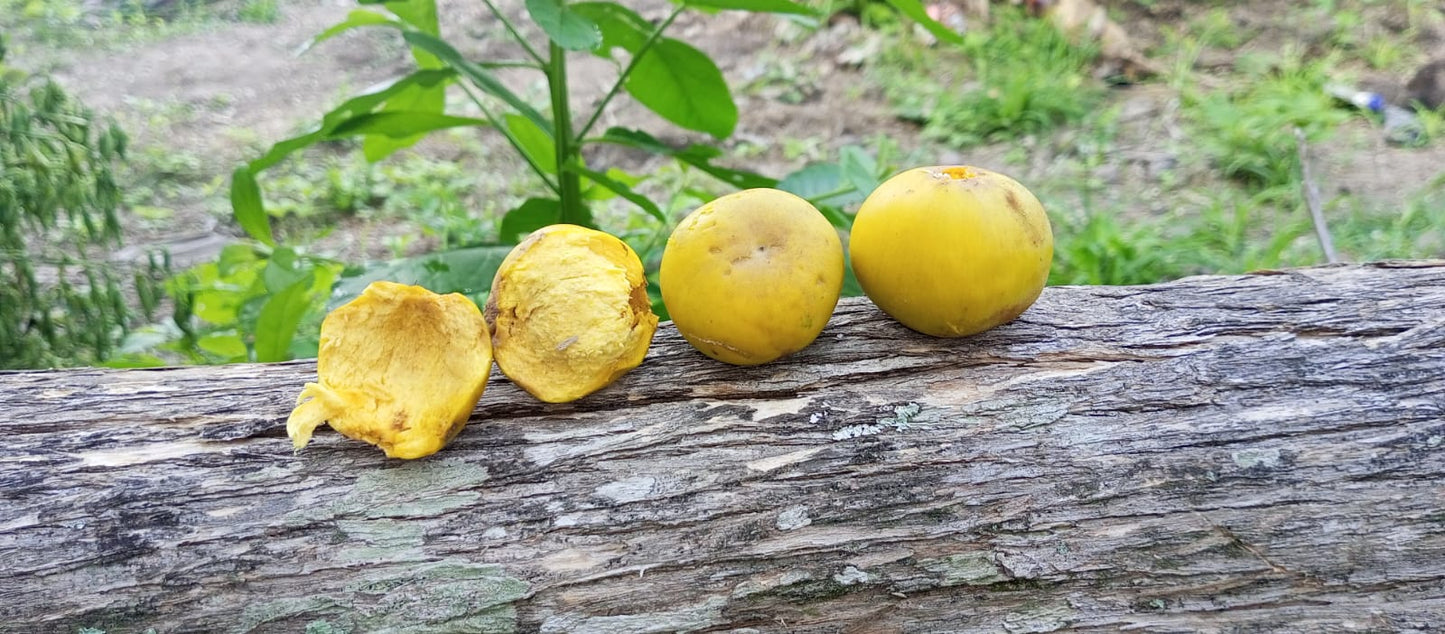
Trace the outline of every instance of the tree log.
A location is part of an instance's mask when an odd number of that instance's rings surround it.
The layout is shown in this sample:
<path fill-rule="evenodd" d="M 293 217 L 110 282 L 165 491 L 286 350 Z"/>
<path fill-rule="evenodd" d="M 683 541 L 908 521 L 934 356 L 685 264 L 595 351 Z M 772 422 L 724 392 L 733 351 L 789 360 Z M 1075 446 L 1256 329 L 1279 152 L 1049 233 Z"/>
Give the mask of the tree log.
<path fill-rule="evenodd" d="M 86 370 L 0 374 L 0 628 L 7 632 L 407 632 L 655 632 L 1438 631 L 1445 626 L 1445 260 L 1194 278 L 1146 287 L 1052 287 L 1020 320 L 968 339 L 933 339 L 904 330 L 865 300 L 845 300 L 816 344 L 777 363 L 740 369 L 705 359 L 665 324 L 645 365 L 605 390 L 573 404 L 542 405 L 497 375 L 462 435 L 432 458 L 404 462 L 325 430 L 302 452 L 293 454 L 282 425 L 303 382 L 314 379 L 314 362 L 118 371 Z"/>

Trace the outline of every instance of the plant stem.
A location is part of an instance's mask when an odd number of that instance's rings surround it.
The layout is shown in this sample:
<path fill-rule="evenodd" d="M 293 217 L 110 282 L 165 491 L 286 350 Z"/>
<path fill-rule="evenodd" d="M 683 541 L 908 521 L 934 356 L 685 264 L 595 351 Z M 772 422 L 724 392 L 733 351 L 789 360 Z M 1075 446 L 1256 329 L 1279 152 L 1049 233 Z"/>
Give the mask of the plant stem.
<path fill-rule="evenodd" d="M 525 38 L 523 38 L 514 26 L 496 7 L 491 0 L 483 0 L 484 3 L 492 13 L 504 26 L 508 32 L 538 64 L 545 64 L 546 62 L 535 49 L 532 48 Z"/>
<path fill-rule="evenodd" d="M 503 122 L 495 117 L 480 98 L 465 82 L 456 82 L 476 105 L 490 124 L 502 134 L 513 148 L 527 163 L 548 188 L 560 195 L 559 186 L 549 178 L 548 174 L 524 149 Z"/>
<path fill-rule="evenodd" d="M 561 223 L 588 225 L 581 197 L 580 176 L 572 167 L 574 161 L 580 161 L 580 145 L 575 143 L 571 123 L 571 119 L 565 50 L 554 42 L 549 42 L 550 59 L 547 68 L 551 99 L 557 174 L 561 207 L 560 219 Z"/>
<path fill-rule="evenodd" d="M 684 5 L 678 5 L 663 22 L 658 25 L 643 44 L 632 56 L 628 64 L 621 73 L 614 84 L 598 105 L 586 123 L 577 135 L 579 139 L 584 137 L 594 126 L 609 103 L 622 88 L 628 78 L 638 63 L 656 42 L 664 32 L 680 14 L 684 10 Z"/>

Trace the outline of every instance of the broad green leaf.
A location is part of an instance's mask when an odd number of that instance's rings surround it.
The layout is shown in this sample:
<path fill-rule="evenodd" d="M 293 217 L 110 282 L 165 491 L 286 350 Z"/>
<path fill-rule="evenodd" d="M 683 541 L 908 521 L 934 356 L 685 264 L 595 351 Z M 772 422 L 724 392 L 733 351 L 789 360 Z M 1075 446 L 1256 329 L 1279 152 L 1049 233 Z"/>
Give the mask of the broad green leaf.
<path fill-rule="evenodd" d="M 254 239 L 271 246 L 275 245 L 269 220 L 265 212 L 259 186 L 252 171 L 246 167 L 240 167 L 233 172 L 231 191 L 231 201 L 237 223 Z"/>
<path fill-rule="evenodd" d="M 509 244 L 517 244 L 534 230 L 557 223 L 561 215 L 560 201 L 548 198 L 531 198 L 507 213 L 504 217 L 499 230 L 500 241 Z"/>
<path fill-rule="evenodd" d="M 298 266 L 297 256 L 293 248 L 282 246 L 274 250 L 267 260 L 261 276 L 265 291 L 272 294 L 279 293 L 299 280 L 310 277 L 311 272 L 310 268 Z"/>
<path fill-rule="evenodd" d="M 247 353 L 245 343 L 239 335 L 231 334 L 227 335 L 211 335 L 203 337 L 197 340 L 196 345 L 201 349 L 228 361 L 235 360 L 243 360 Z"/>
<path fill-rule="evenodd" d="M 252 245 L 247 243 L 235 243 L 226 246 L 221 251 L 216 261 L 218 275 L 222 278 L 231 277 L 241 266 L 253 266 L 259 259 Z"/>
<path fill-rule="evenodd" d="M 333 308 L 358 296 L 371 281 L 384 280 L 421 286 L 437 293 L 461 292 L 475 301 L 485 296 L 489 290 L 497 269 L 512 247 L 508 245 L 473 247 L 396 260 L 369 266 L 349 276 L 342 277 L 336 285 L 328 306 Z"/>
<path fill-rule="evenodd" d="M 750 171 L 734 169 L 713 165 L 710 160 L 722 154 L 718 149 L 703 145 L 692 145 L 679 150 L 667 145 L 649 134 L 638 130 L 615 127 L 607 130 L 604 134 L 593 141 L 625 146 L 675 158 L 735 187 L 742 189 L 766 187 L 772 187 L 778 184 L 776 180 Z"/>
<path fill-rule="evenodd" d="M 336 138 L 361 134 L 382 135 L 395 138 L 406 137 L 435 130 L 459 127 L 490 127 L 490 122 L 483 119 L 460 117 L 425 111 L 392 111 L 388 110 L 358 116 L 344 122 L 331 132 L 331 138 Z"/>
<path fill-rule="evenodd" d="M 378 85 L 361 94 L 346 101 L 323 116 L 321 122 L 311 132 L 276 143 L 265 154 L 249 163 L 249 167 L 253 175 L 276 164 L 290 154 L 322 141 L 337 138 L 331 134 L 333 130 L 351 118 L 369 113 L 395 95 L 416 86 L 429 87 L 443 85 L 453 79 L 456 73 L 450 69 L 421 70 L 391 82 Z"/>
<path fill-rule="evenodd" d="M 358 0 L 358 4 L 367 5 L 381 5 L 407 23 L 427 33 L 435 35 L 439 34 L 439 25 L 438 14 L 435 0 Z"/>
<path fill-rule="evenodd" d="M 531 119 L 518 115 L 509 113 L 504 116 L 504 123 L 519 146 L 538 166 L 544 172 L 550 174 L 556 174 L 556 149 L 553 136 L 546 130 L 540 128 Z"/>
<path fill-rule="evenodd" d="M 854 270 L 851 264 L 851 259 L 845 250 L 845 276 L 840 295 L 843 297 L 859 297 L 865 294 L 855 275 Z"/>
<path fill-rule="evenodd" d="M 807 166 L 788 175 L 778 182 L 777 188 L 792 193 L 808 200 L 837 228 L 846 229 L 851 228 L 852 218 L 841 210 L 841 205 L 856 202 L 860 199 L 857 190 L 844 182 L 843 169 L 836 163 L 819 163 Z"/>
<path fill-rule="evenodd" d="M 430 113 L 440 115 L 445 108 L 445 87 L 440 85 L 430 87 L 414 86 L 395 95 L 382 106 L 382 112 L 401 111 Z M 363 144 L 363 154 L 368 161 L 377 162 L 396 151 L 413 145 L 423 138 L 425 134 L 416 134 L 398 137 L 389 135 L 372 134 L 365 137 Z"/>
<path fill-rule="evenodd" d="M 857 191 L 866 196 L 879 186 L 880 182 L 876 176 L 877 170 L 876 161 L 859 147 L 850 145 L 841 149 L 839 163 L 843 179 Z"/>
<path fill-rule="evenodd" d="M 520 113 L 530 119 L 544 130 L 551 130 L 551 124 L 543 115 L 496 79 L 489 71 L 467 60 L 451 45 L 432 35 L 415 31 L 408 31 L 402 35 L 410 44 L 435 55 L 443 62 L 459 73 L 467 76 L 482 90 L 501 99 Z"/>
<path fill-rule="evenodd" d="M 604 173 L 595 171 L 581 166 L 574 165 L 567 168 L 575 171 L 595 183 L 602 186 L 629 201 L 637 205 L 650 215 L 662 222 L 666 222 L 666 215 L 649 199 L 635 192 L 626 184 L 611 178 Z"/>
<path fill-rule="evenodd" d="M 792 193 L 803 198 L 811 200 L 837 191 L 843 183 L 842 169 L 837 163 L 815 163 L 788 174 L 778 181 L 776 188 Z"/>
<path fill-rule="evenodd" d="M 667 120 L 687 129 L 709 133 L 718 139 L 730 136 L 736 125 L 738 113 L 729 89 L 719 69 L 706 54 L 679 40 L 661 37 L 639 59 L 625 83 L 625 88 L 636 100 Z"/>
<path fill-rule="evenodd" d="M 696 8 L 739 10 L 755 12 L 780 13 L 806 15 L 818 15 L 817 10 L 786 0 L 681 0 L 682 5 L 689 7 Z"/>
<path fill-rule="evenodd" d="M 890 5 L 904 15 L 922 26 L 940 41 L 960 45 L 964 43 L 962 35 L 928 16 L 924 5 L 918 0 L 884 0 Z"/>
<path fill-rule="evenodd" d="M 310 305 L 308 291 L 312 281 L 308 276 L 298 280 L 280 292 L 270 296 L 262 306 L 255 326 L 255 352 L 257 362 L 269 362 L 284 361 L 288 359 L 288 351 L 296 330 Z"/>
<path fill-rule="evenodd" d="M 634 54 L 644 45 L 655 26 L 634 12 L 614 2 L 583 2 L 567 5 L 572 12 L 586 17 L 598 26 L 601 36 L 601 45 L 591 50 L 599 57 L 610 58 L 613 48 L 621 48 Z"/>
<path fill-rule="evenodd" d="M 358 9 L 350 12 L 345 20 L 332 26 L 315 36 L 304 45 L 299 52 L 303 53 L 315 46 L 340 34 L 353 29 L 368 26 L 389 26 L 397 28 L 404 28 L 404 24 L 397 20 L 372 11 Z"/>
<path fill-rule="evenodd" d="M 565 49 L 580 51 L 588 51 L 596 49 L 603 41 L 601 32 L 597 24 L 583 15 L 573 11 L 561 0 L 526 0 L 525 5 L 534 22 L 548 35 L 552 42 Z"/>

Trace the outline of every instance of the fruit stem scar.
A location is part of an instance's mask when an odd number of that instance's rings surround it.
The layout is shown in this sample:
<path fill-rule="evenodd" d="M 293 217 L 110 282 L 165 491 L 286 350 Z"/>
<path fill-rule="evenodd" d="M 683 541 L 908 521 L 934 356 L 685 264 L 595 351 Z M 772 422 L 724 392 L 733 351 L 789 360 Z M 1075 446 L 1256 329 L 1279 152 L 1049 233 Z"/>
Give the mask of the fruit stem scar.
<path fill-rule="evenodd" d="M 966 166 L 951 166 L 937 169 L 932 173 L 938 178 L 952 180 L 965 180 L 977 177 L 978 173 L 971 168 Z"/>

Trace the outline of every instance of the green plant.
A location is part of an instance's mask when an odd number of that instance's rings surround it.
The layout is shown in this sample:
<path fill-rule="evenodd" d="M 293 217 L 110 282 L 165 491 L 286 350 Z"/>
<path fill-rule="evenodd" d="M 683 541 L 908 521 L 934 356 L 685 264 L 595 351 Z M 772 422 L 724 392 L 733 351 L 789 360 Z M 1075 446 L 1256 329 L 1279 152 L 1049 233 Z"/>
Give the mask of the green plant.
<path fill-rule="evenodd" d="M 265 249 L 280 249 L 258 176 L 293 153 L 322 142 L 361 137 L 362 152 L 368 161 L 378 161 L 438 130 L 483 129 L 500 135 L 536 178 L 540 192 L 500 215 L 498 242 L 506 244 L 539 227 L 560 222 L 596 228 L 593 206 L 603 200 L 620 197 L 651 218 L 653 236 L 665 231 L 672 218 L 642 190 L 646 177 L 589 165 L 583 150 L 593 145 L 615 145 L 664 156 L 736 188 L 778 185 L 777 179 L 716 164 L 723 151 L 702 142 L 678 149 L 641 130 L 613 128 L 598 132 L 598 124 L 611 100 L 623 92 L 670 123 L 720 139 L 730 136 L 737 122 L 738 110 L 719 69 L 703 52 L 664 33 L 685 10 L 737 9 L 815 17 L 814 10 L 788 0 L 679 0 L 665 18 L 654 24 L 619 3 L 605 1 L 527 0 L 525 10 L 546 41 L 540 43 L 524 35 L 522 27 L 488 0 L 483 1 L 521 53 L 519 58 L 472 61 L 439 35 L 436 0 L 360 1 L 371 7 L 353 11 L 346 20 L 315 36 L 312 46 L 356 27 L 396 29 L 407 46 L 417 70 L 394 82 L 348 100 L 323 116 L 311 131 L 280 142 L 233 173 L 230 199 L 237 223 Z M 397 276 L 426 277 L 436 292 L 462 291 L 474 297 L 485 293 L 497 264 L 489 256 L 477 262 L 478 250 L 500 247 L 477 246 L 415 259 L 426 264 L 394 263 L 381 270 Z M 569 55 L 586 53 L 614 62 L 618 72 L 612 87 L 586 117 L 574 117 L 567 73 Z M 548 106 L 537 107 L 497 78 L 498 68 L 523 68 L 539 74 L 547 88 Z M 918 0 L 888 0 L 890 4 L 947 40 L 958 36 L 928 18 Z M 458 88 L 473 112 L 447 108 L 447 88 Z M 835 207 L 829 207 L 829 221 L 846 228 L 849 218 Z M 648 238 L 638 250 L 646 261 L 654 254 L 644 249 L 659 242 Z"/>
<path fill-rule="evenodd" d="M 180 335 L 160 348 L 180 353 L 191 363 L 268 362 L 315 355 L 320 318 L 342 265 L 302 253 L 288 247 L 269 248 L 245 243 L 226 246 L 216 261 L 195 266 L 170 280 L 167 291 L 175 303 L 173 321 Z"/>
<path fill-rule="evenodd" d="M 237 10 L 237 19 L 243 22 L 269 24 L 278 21 L 280 14 L 278 0 L 245 0 Z"/>
<path fill-rule="evenodd" d="M 917 46 L 906 33 L 894 42 L 874 71 L 901 117 L 924 122 L 924 134 L 959 148 L 1036 134 L 1086 117 L 1103 96 L 1103 90 L 1087 74 L 1097 54 L 1095 47 L 1075 45 L 1048 20 L 1030 19 L 1017 9 L 999 7 L 988 30 L 968 32 L 956 47 L 929 51 Z M 969 75 L 949 77 L 948 68 L 966 68 Z"/>
<path fill-rule="evenodd" d="M 0 42 L 0 370 L 103 362 L 114 353 L 116 345 L 128 330 L 133 314 L 122 286 L 124 274 L 92 257 L 95 247 L 119 245 L 121 232 L 117 211 L 121 196 L 113 170 L 125 156 L 127 139 L 118 127 L 98 119 L 86 108 L 47 78 L 26 75 L 3 65 L 4 47 Z M 158 294 L 153 278 L 164 263 L 153 259 L 149 269 L 135 274 L 135 290 L 146 313 L 155 309 Z"/>
<path fill-rule="evenodd" d="M 1299 158 L 1293 128 L 1302 128 L 1311 144 L 1328 137 L 1336 126 L 1354 115 L 1334 104 L 1323 89 L 1326 80 L 1339 79 L 1330 75 L 1338 60 L 1330 58 L 1307 62 L 1297 53 L 1287 53 L 1277 60 L 1241 59 L 1241 64 L 1261 66 L 1253 70 L 1246 68 L 1247 83 L 1233 90 L 1204 91 L 1188 87 L 1183 94 L 1184 115 L 1193 125 L 1192 143 L 1226 176 L 1240 181 L 1258 190 L 1277 188 L 1293 189 L 1299 172 Z"/>

